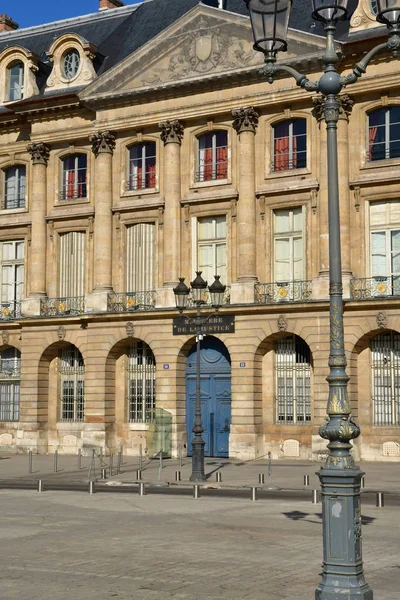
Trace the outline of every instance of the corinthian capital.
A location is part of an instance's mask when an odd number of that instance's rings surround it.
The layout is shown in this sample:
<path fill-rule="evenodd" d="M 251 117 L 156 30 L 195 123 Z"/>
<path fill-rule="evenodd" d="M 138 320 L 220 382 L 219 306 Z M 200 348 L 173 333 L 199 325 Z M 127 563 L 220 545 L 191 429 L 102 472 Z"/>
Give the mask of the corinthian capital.
<path fill-rule="evenodd" d="M 168 143 L 176 143 L 181 144 L 183 136 L 184 131 L 184 127 L 180 121 L 176 120 L 171 121 L 167 120 L 167 121 L 160 123 L 159 126 L 161 130 L 161 138 L 165 146 Z"/>
<path fill-rule="evenodd" d="M 49 158 L 50 148 L 47 144 L 43 143 L 32 143 L 27 145 L 27 151 L 30 153 L 33 164 L 42 164 L 47 165 Z"/>
<path fill-rule="evenodd" d="M 258 125 L 259 116 L 256 110 L 252 106 L 235 109 L 232 110 L 232 115 L 234 119 L 233 124 L 233 128 L 237 131 L 238 135 L 244 131 L 250 131 L 255 133 Z"/>
<path fill-rule="evenodd" d="M 96 157 L 101 153 L 106 153 L 113 154 L 115 146 L 115 136 L 113 132 L 107 131 L 97 132 L 89 136 L 89 140 L 92 145 L 92 151 Z"/>

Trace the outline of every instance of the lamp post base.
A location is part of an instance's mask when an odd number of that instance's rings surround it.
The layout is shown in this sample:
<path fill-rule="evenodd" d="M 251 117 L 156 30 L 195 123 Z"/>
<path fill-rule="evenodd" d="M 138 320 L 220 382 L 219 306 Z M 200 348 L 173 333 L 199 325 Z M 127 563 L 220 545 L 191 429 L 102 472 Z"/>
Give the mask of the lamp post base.
<path fill-rule="evenodd" d="M 361 539 L 361 500 L 360 496 L 361 480 L 364 474 L 353 462 L 352 457 L 347 457 L 329 464 L 329 457 L 326 466 L 316 473 L 320 480 L 321 484 L 323 519 L 323 566 L 322 580 L 315 592 L 315 600 L 337 600 L 342 597 L 348 600 L 373 600 L 373 592 L 365 580 L 363 570 Z"/>
<path fill-rule="evenodd" d="M 192 443 L 192 472 L 189 479 L 193 482 L 200 482 L 205 480 L 206 478 L 204 470 L 204 452 L 205 442 L 200 435 L 200 440 L 195 437 Z"/>

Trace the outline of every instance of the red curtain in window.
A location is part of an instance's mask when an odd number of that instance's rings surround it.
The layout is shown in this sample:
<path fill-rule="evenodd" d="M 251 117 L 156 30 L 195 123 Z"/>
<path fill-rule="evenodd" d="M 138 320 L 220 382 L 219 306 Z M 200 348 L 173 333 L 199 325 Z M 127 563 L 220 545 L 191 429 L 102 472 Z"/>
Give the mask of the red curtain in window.
<path fill-rule="evenodd" d="M 289 137 L 282 137 L 274 140 L 274 171 L 289 170 Z"/>
<path fill-rule="evenodd" d="M 152 160 L 148 166 L 148 183 L 147 187 L 151 188 L 155 188 L 156 186 L 156 165 L 154 160 Z"/>
<path fill-rule="evenodd" d="M 212 148 L 205 148 L 204 151 L 203 175 L 203 181 L 208 181 L 213 179 L 213 165 Z"/>
<path fill-rule="evenodd" d="M 370 161 L 372 161 L 372 151 L 374 142 L 376 137 L 377 131 L 377 127 L 370 127 L 369 130 L 369 140 L 368 159 Z"/>
<path fill-rule="evenodd" d="M 86 168 L 82 168 L 78 170 L 78 197 L 81 198 L 85 198 L 86 196 Z"/>
<path fill-rule="evenodd" d="M 133 168 L 133 175 L 132 179 L 133 189 L 141 189 L 144 187 L 142 182 L 143 172 L 142 161 L 139 162 L 135 164 Z"/>
<path fill-rule="evenodd" d="M 228 149 L 226 145 L 221 147 L 217 148 L 216 157 L 217 162 L 216 169 L 216 179 L 222 179 L 227 178 L 227 169 L 228 163 L 227 159 L 228 155 Z"/>
<path fill-rule="evenodd" d="M 75 175 L 75 171 L 70 169 L 67 173 L 67 182 L 66 197 L 69 199 L 74 198 Z"/>
<path fill-rule="evenodd" d="M 293 168 L 293 169 L 297 168 L 297 136 L 293 134 L 292 141 L 293 150 L 292 155 L 292 163 L 291 167 L 289 164 L 289 168 Z"/>

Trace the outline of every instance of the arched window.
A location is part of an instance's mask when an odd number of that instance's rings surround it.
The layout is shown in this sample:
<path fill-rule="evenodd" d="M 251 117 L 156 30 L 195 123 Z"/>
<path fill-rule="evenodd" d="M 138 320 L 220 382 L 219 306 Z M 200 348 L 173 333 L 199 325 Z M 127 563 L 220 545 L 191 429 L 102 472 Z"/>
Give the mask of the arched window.
<path fill-rule="evenodd" d="M 62 71 L 64 76 L 68 79 L 73 79 L 77 74 L 79 69 L 80 63 L 80 56 L 79 52 L 75 49 L 74 49 L 67 52 L 64 56 L 62 60 Z"/>
<path fill-rule="evenodd" d="M 306 134 L 306 120 L 302 118 L 286 120 L 273 126 L 273 152 L 272 171 L 282 171 L 303 168 L 307 167 Z"/>
<path fill-rule="evenodd" d="M 393 107 L 382 108 L 375 110 L 368 115 L 368 160 L 373 161 L 400 157 L 400 106 L 391 106 Z"/>
<path fill-rule="evenodd" d="M 308 345 L 299 337 L 295 335 L 289 335 L 277 341 L 275 350 L 276 394 L 276 422 L 284 424 L 304 424 L 311 421 L 310 384 L 310 374 L 311 370 L 310 359 L 310 351 Z"/>
<path fill-rule="evenodd" d="M 87 194 L 87 158 L 86 154 L 74 154 L 62 159 L 62 184 L 60 192 L 60 200 L 69 200 L 73 199 L 86 198 Z"/>
<path fill-rule="evenodd" d="M 217 131 L 203 134 L 198 137 L 197 180 L 199 182 L 226 179 L 228 175 L 228 136 L 226 131 Z"/>
<path fill-rule="evenodd" d="M 155 418 L 155 395 L 156 373 L 156 364 L 154 354 L 148 345 L 141 341 L 133 342 L 128 351 L 128 364 L 127 368 L 128 386 L 128 422 L 146 423 L 153 422 Z"/>
<path fill-rule="evenodd" d="M 4 171 L 4 190 L 3 209 L 11 209 L 24 208 L 25 206 L 26 192 L 26 166 L 21 165 L 10 167 Z"/>
<path fill-rule="evenodd" d="M 371 340 L 372 370 L 372 398 L 374 419 L 374 425 L 387 426 L 400 425 L 400 335 L 395 332 L 388 332 L 376 336 Z"/>
<path fill-rule="evenodd" d="M 71 344 L 62 348 L 60 359 L 60 381 L 61 393 L 60 420 L 68 422 L 80 422 L 84 420 L 84 363 L 83 358 L 79 350 Z"/>
<path fill-rule="evenodd" d="M 155 142 L 144 142 L 131 146 L 128 150 L 128 178 L 127 187 L 129 191 L 156 188 L 156 146 Z"/>
<path fill-rule="evenodd" d="M 21 356 L 20 351 L 12 346 L 0 352 L 0 421 L 15 421 L 19 420 L 20 410 L 20 369 Z"/>
<path fill-rule="evenodd" d="M 19 100 L 23 98 L 24 88 L 24 66 L 22 62 L 14 62 L 8 69 L 8 101 L 14 101 Z"/>

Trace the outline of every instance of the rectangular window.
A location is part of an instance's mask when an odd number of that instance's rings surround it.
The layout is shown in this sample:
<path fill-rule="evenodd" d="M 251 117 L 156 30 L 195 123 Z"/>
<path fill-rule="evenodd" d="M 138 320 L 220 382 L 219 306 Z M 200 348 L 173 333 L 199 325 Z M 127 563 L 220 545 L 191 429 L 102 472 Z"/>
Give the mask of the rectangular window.
<path fill-rule="evenodd" d="M 211 133 L 204 134 L 198 137 L 198 158 L 197 181 L 199 182 L 226 179 L 228 175 L 228 137 L 226 131 L 219 131 Z"/>
<path fill-rule="evenodd" d="M 10 209 L 25 208 L 26 190 L 26 167 L 21 165 L 17 166 L 11 167 L 6 170 L 4 174 L 4 196 L 3 209 L 10 210 Z"/>
<path fill-rule="evenodd" d="M 128 190 L 137 190 L 156 187 L 156 144 L 153 142 L 144 142 L 146 143 L 136 144 L 129 148 L 129 167 Z"/>
<path fill-rule="evenodd" d="M 372 291 L 374 296 L 380 296 L 400 295 L 400 202 L 389 202 L 387 203 L 374 203 L 370 205 L 370 217 L 371 231 L 370 235 L 371 267 L 371 274 L 373 281 Z"/>
<path fill-rule="evenodd" d="M 368 160 L 373 161 L 400 157 L 400 106 L 391 106 L 393 107 L 379 109 L 372 112 L 368 115 Z"/>
<path fill-rule="evenodd" d="M 155 290 L 155 223 L 139 223 L 134 225 L 127 227 L 127 237 L 126 284 L 126 292 L 147 292 Z"/>
<path fill-rule="evenodd" d="M 62 187 L 60 195 L 60 200 L 69 200 L 83 198 L 87 198 L 87 157 L 84 153 L 67 157 L 62 162 Z"/>
<path fill-rule="evenodd" d="M 9 241 L 1 243 L 1 296 L 2 312 L 7 311 L 7 317 L 19 316 L 19 312 L 20 302 L 23 297 L 24 291 L 24 241 Z"/>
<path fill-rule="evenodd" d="M 23 98 L 24 86 L 24 66 L 22 62 L 18 62 L 8 68 L 9 80 L 9 101 L 15 101 L 19 100 Z"/>
<path fill-rule="evenodd" d="M 85 232 L 70 232 L 65 234 L 60 235 L 59 279 L 59 296 L 63 298 L 75 298 L 84 296 L 85 290 Z"/>
<path fill-rule="evenodd" d="M 272 165 L 272 171 L 283 171 L 307 167 L 307 157 L 306 146 L 307 142 L 306 133 L 306 119 L 301 119 L 287 120 L 273 126 L 273 135 L 274 155 Z"/>
<path fill-rule="evenodd" d="M 195 270 L 202 271 L 202 277 L 207 281 L 210 286 L 214 280 L 214 275 L 220 275 L 221 283 L 227 284 L 227 269 L 226 258 L 227 254 L 226 241 L 226 216 L 219 216 L 217 217 L 211 217 L 199 218 L 197 221 L 197 257 Z"/>
<path fill-rule="evenodd" d="M 302 207 L 291 209 L 274 210 L 274 282 L 281 283 L 304 280 L 304 252 L 303 229 L 303 214 Z"/>

